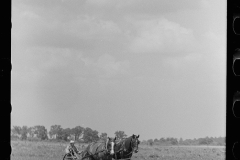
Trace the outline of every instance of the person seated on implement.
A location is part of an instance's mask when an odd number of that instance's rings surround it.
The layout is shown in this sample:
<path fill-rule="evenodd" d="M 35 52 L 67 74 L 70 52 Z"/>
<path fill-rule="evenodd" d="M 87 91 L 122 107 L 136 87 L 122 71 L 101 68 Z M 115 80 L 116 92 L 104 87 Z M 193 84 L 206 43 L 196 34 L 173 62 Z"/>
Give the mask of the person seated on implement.
<path fill-rule="evenodd" d="M 81 152 L 76 148 L 74 144 L 75 143 L 72 139 L 70 142 L 70 146 L 69 144 L 66 149 L 65 148 L 66 153 L 71 154 L 72 156 L 79 157 L 74 153 L 80 154 Z"/>

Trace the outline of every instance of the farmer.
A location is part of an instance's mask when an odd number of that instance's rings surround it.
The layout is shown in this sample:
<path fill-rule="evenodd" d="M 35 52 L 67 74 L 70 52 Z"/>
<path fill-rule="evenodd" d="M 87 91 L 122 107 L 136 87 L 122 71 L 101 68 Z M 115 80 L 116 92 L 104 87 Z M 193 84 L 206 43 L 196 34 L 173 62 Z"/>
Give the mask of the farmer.
<path fill-rule="evenodd" d="M 69 153 L 73 156 L 79 157 L 76 155 L 75 154 L 75 153 L 80 154 L 81 152 L 76 148 L 74 144 L 75 143 L 73 140 L 70 141 L 70 145 L 66 147 L 68 148 L 65 149 L 66 153 Z"/>

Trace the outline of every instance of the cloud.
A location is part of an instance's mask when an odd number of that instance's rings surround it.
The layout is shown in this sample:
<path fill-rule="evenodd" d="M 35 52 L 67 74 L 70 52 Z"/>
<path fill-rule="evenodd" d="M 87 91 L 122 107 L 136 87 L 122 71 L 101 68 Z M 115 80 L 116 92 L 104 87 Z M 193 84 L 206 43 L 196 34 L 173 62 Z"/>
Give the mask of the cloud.
<path fill-rule="evenodd" d="M 52 1 L 46 0 L 18 0 L 13 2 L 13 4 L 23 7 L 29 7 L 35 10 L 44 14 L 43 11 L 47 14 L 51 13 L 52 14 L 57 12 L 61 14 L 61 16 L 69 16 L 70 15 L 74 17 L 81 14 L 99 14 L 102 16 L 108 17 L 120 15 L 126 16 L 140 14 L 140 15 L 145 14 L 150 14 L 154 15 L 163 13 L 168 12 L 174 12 L 179 10 L 194 9 L 198 9 L 201 5 L 201 1 L 196 2 L 185 0 L 180 1 L 170 0 L 153 0 L 149 1 L 143 0 L 123 0 L 119 1 L 107 0 L 50 0 Z"/>
<path fill-rule="evenodd" d="M 44 47 L 30 47 L 32 48 L 28 48 L 22 55 L 25 57 L 29 57 L 28 58 L 27 60 L 23 60 L 25 61 L 25 65 L 27 65 L 32 68 L 36 69 L 43 72 L 46 72 L 52 69 L 54 69 L 67 68 L 65 67 L 71 68 L 71 66 L 73 63 L 80 62 L 83 64 L 79 58 L 77 58 L 81 56 L 81 53 L 74 53 L 77 52 L 73 50 L 68 48 L 45 47 Z"/>
<path fill-rule="evenodd" d="M 101 10 L 101 14 L 103 14 L 109 17 L 113 14 L 116 15 L 120 13 L 121 14 L 125 16 L 128 15 L 128 16 L 145 15 L 154 15 L 169 12 L 175 12 L 179 10 L 194 9 L 199 9 L 199 7 L 201 3 L 200 1 L 196 2 L 194 2 L 186 0 L 181 1 L 167 0 L 153 0 L 149 1 L 143 0 L 123 0 L 119 1 L 105 0 L 93 1 L 95 0 L 89 0 L 86 2 L 86 6 L 90 8 L 96 8 L 91 12 L 100 12 Z M 112 13 L 108 16 L 107 13 Z"/>
<path fill-rule="evenodd" d="M 97 67 L 100 68 L 105 71 L 107 77 L 108 76 L 119 74 L 123 74 L 127 73 L 127 71 L 129 68 L 129 62 L 128 60 L 120 61 L 115 61 L 114 57 L 111 56 L 107 54 L 104 55 L 103 55 L 98 59 L 97 63 Z"/>
<path fill-rule="evenodd" d="M 81 14 L 77 15 L 73 13 L 71 13 L 71 8 L 68 8 L 61 7 L 57 9 L 53 7 L 52 10 L 45 9 L 40 6 L 24 5 L 24 7 L 15 4 L 13 12 L 13 41 L 19 45 L 40 47 L 39 46 L 45 47 L 64 48 L 72 48 L 79 49 L 83 51 L 88 51 L 90 52 L 97 48 L 99 52 L 99 50 L 104 49 L 120 50 L 124 42 L 122 43 L 124 36 L 121 29 L 114 21 L 108 20 L 104 20 L 100 19 L 95 15 Z M 67 17 L 63 18 L 62 13 L 64 11 L 66 10 Z M 74 18 L 70 15 L 74 14 Z M 60 12 L 61 8 L 64 10 Z M 118 46 L 117 49 L 114 48 Z"/>
<path fill-rule="evenodd" d="M 64 30 L 68 30 L 66 31 L 72 34 L 81 37 L 85 36 L 90 37 L 97 36 L 101 37 L 102 40 L 105 37 L 109 38 L 117 34 L 121 34 L 121 31 L 119 27 L 113 21 L 109 21 L 105 20 L 97 19 L 93 16 L 79 16 L 77 19 L 63 23 L 64 26 Z"/>
<path fill-rule="evenodd" d="M 95 62 L 93 59 L 89 58 L 82 58 L 82 62 L 83 60 L 85 64 L 85 66 L 90 67 L 101 77 L 104 78 L 110 78 L 119 75 L 123 75 L 128 73 L 128 70 L 130 66 L 130 64 L 128 60 L 118 61 L 116 61 L 114 57 L 108 54 L 103 54 L 105 55 L 101 55 Z"/>
<path fill-rule="evenodd" d="M 195 51 L 189 53 L 176 55 L 169 55 L 165 57 L 162 57 L 162 66 L 168 70 L 168 75 L 174 75 L 178 77 L 191 77 L 195 79 L 195 81 L 206 81 L 213 82 L 214 85 L 219 85 L 219 86 L 223 85 L 225 80 L 223 76 L 227 74 L 225 69 L 226 65 L 225 63 L 226 59 L 226 42 L 224 36 L 217 34 L 213 32 L 209 31 L 201 35 L 197 44 Z"/>
<path fill-rule="evenodd" d="M 203 57 L 202 54 L 198 53 L 190 53 L 192 54 L 183 55 L 185 56 L 181 56 L 175 57 L 177 56 L 165 57 L 162 61 L 162 65 L 167 68 L 172 70 L 175 72 L 173 73 L 179 73 L 179 71 L 183 71 L 191 68 L 199 64 L 201 61 Z"/>
<path fill-rule="evenodd" d="M 182 27 L 178 24 L 170 21 L 164 18 L 161 19 L 137 22 L 137 25 L 140 26 L 137 32 L 137 36 L 133 39 L 133 41 L 131 45 L 131 50 L 136 53 L 158 53 L 162 54 L 172 52 L 185 52 L 191 50 L 194 45 L 195 41 L 192 31 L 183 27 Z"/>

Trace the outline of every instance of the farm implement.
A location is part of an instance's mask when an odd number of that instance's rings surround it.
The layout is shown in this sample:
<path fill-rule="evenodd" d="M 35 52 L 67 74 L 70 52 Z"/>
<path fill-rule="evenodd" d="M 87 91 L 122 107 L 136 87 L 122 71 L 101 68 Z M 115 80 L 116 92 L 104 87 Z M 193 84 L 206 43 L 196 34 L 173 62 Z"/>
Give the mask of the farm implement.
<path fill-rule="evenodd" d="M 103 151 L 100 151 L 90 155 L 84 155 L 83 157 L 84 152 L 83 154 L 84 151 L 83 151 L 80 153 L 79 154 L 75 153 L 75 155 L 70 154 L 72 153 L 67 153 L 63 156 L 63 160 L 85 160 L 83 159 L 88 158 L 98 154 L 106 150 L 101 150 Z"/>

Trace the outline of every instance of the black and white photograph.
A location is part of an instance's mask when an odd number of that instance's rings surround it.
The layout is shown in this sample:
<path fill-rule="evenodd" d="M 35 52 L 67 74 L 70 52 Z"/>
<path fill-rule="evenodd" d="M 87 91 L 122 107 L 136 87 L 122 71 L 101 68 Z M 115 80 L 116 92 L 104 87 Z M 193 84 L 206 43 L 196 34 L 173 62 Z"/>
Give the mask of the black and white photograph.
<path fill-rule="evenodd" d="M 12 149 L 11 160 L 204 160 L 224 160 L 226 156 L 226 52 L 227 16 L 227 2 L 223 0 L 12 0 L 11 59 L 12 64 L 11 79 L 11 145 Z"/>

